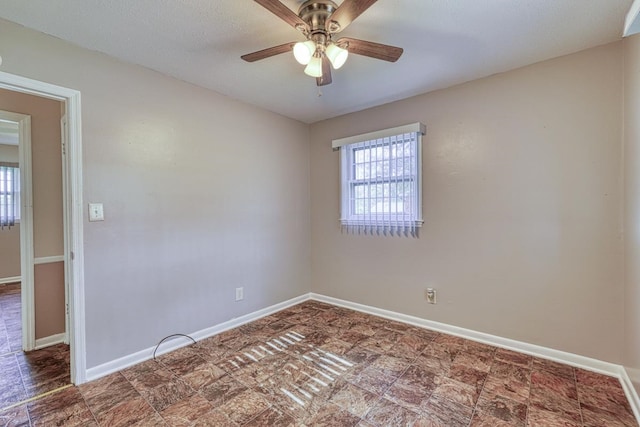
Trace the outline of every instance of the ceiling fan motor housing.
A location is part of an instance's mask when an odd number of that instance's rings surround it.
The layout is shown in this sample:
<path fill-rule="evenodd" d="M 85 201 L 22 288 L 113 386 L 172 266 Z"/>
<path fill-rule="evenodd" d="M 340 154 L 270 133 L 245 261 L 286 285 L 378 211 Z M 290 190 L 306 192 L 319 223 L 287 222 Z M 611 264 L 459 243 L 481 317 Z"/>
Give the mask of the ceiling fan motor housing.
<path fill-rule="evenodd" d="M 308 24 L 309 28 L 309 35 L 323 34 L 326 39 L 328 35 L 326 28 L 326 23 L 328 19 L 333 13 L 337 9 L 337 5 L 332 0 L 309 0 L 302 4 L 299 10 L 298 15 L 302 20 Z M 332 32 L 336 32 L 339 28 L 338 22 L 330 24 L 329 29 Z"/>

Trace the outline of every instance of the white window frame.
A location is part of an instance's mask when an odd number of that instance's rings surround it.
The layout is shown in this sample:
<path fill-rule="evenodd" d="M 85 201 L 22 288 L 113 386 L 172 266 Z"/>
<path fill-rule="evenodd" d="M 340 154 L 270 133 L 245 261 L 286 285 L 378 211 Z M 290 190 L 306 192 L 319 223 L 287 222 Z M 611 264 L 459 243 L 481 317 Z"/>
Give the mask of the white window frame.
<path fill-rule="evenodd" d="M 340 160 L 341 201 L 340 224 L 349 231 L 370 234 L 406 234 L 417 235 L 417 229 L 423 225 L 422 207 L 422 136 L 427 130 L 421 122 L 402 126 L 350 137 L 334 140 L 332 144 L 334 149 L 340 149 L 341 153 Z M 355 154 L 357 150 L 391 145 L 393 140 L 398 137 L 405 138 L 408 134 L 415 134 L 415 148 L 410 175 L 405 178 L 392 177 L 356 179 L 355 174 Z M 411 215 L 408 219 L 406 214 L 390 213 L 369 213 L 361 215 L 355 213 L 354 195 L 355 187 L 359 184 L 365 185 L 390 183 L 399 181 L 413 182 L 413 191 L 411 211 Z"/>

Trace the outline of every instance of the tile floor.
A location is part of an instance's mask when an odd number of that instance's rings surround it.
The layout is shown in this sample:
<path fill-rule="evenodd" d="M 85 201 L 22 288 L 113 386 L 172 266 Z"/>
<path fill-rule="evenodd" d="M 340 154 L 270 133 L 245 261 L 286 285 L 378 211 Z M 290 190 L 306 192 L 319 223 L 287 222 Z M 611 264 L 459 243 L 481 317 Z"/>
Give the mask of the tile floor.
<path fill-rule="evenodd" d="M 240 327 L 79 387 L 71 387 L 38 400 L 0 413 L 0 425 L 135 426 L 461 426 L 586 426 L 637 426 L 619 382 L 615 379 L 545 360 L 321 303 L 309 301 Z"/>
<path fill-rule="evenodd" d="M 69 360 L 69 347 L 62 344 L 27 353 L 21 352 L 21 305 L 20 284 L 0 285 L 0 409 L 53 390 L 70 383 Z M 0 426 L 4 426 L 3 419 L 0 414 Z"/>
<path fill-rule="evenodd" d="M 0 355 L 22 350 L 22 346 L 21 339 L 22 339 L 21 326 L 21 302 L 20 283 L 12 284 L 0 285 Z"/>

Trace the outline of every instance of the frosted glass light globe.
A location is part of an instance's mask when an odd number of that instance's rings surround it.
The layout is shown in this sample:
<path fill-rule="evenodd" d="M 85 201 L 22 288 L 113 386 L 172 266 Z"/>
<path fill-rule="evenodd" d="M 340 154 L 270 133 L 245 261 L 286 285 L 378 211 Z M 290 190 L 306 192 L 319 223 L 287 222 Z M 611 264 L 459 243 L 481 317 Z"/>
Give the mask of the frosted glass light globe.
<path fill-rule="evenodd" d="M 312 77 L 322 77 L 322 58 L 317 56 L 312 57 L 304 71 L 308 75 Z"/>
<path fill-rule="evenodd" d="M 310 61 L 314 54 L 316 49 L 316 46 L 314 42 L 310 40 L 304 42 L 299 42 L 294 45 L 293 52 L 296 61 L 303 65 L 307 65 Z"/>
<path fill-rule="evenodd" d="M 328 46 L 326 50 L 326 54 L 330 61 L 334 69 L 338 69 L 342 67 L 346 61 L 348 57 L 348 50 L 341 48 L 333 43 Z"/>

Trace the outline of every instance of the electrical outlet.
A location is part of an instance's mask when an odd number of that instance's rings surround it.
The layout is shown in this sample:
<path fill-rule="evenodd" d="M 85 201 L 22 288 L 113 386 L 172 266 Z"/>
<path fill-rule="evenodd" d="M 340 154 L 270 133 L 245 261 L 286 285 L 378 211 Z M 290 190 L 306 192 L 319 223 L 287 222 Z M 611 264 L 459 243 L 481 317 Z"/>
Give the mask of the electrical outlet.
<path fill-rule="evenodd" d="M 428 303 L 431 304 L 436 304 L 437 300 L 436 295 L 436 290 L 433 288 L 427 288 L 425 292 L 425 296 Z"/>
<path fill-rule="evenodd" d="M 243 287 L 239 287 L 235 289 L 236 293 L 235 294 L 235 299 L 236 301 L 240 301 L 243 300 L 244 296 Z"/>

